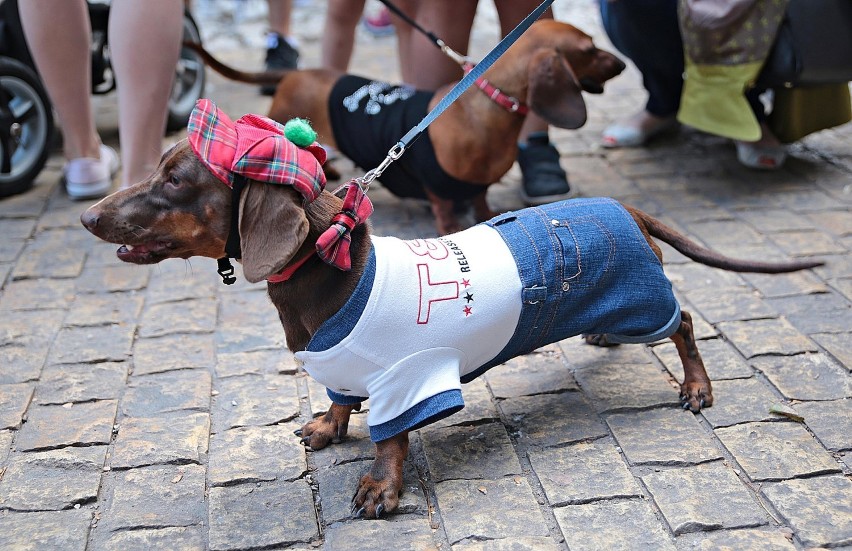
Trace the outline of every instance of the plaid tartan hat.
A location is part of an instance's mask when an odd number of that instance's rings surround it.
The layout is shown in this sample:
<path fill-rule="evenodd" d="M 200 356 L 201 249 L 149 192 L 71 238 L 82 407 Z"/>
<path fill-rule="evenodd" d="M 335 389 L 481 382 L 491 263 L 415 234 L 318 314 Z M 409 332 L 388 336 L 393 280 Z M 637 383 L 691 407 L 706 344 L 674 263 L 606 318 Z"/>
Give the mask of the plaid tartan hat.
<path fill-rule="evenodd" d="M 304 147 L 297 146 L 284 135 L 284 126 L 266 117 L 252 114 L 245 115 L 234 122 L 211 101 L 206 98 L 197 101 L 188 123 L 188 139 L 195 154 L 216 177 L 229 187 L 233 186 L 234 174 L 239 174 L 254 180 L 271 183 L 292 185 L 302 194 L 308 204 L 317 198 L 324 188 L 326 181 L 322 166 L 326 159 L 325 150 L 316 142 Z"/>

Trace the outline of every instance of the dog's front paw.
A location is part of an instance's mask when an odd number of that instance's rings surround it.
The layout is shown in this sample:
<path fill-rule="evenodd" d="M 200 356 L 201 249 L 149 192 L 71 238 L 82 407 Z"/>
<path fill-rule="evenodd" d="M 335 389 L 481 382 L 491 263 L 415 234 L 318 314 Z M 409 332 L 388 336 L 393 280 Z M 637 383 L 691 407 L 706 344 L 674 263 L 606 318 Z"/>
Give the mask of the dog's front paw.
<path fill-rule="evenodd" d="M 325 447 L 330 443 L 340 443 L 347 432 L 348 426 L 342 426 L 333 420 L 329 420 L 324 417 L 321 417 L 306 424 L 294 433 L 301 438 L 301 443 L 313 450 L 319 450 Z"/>
<path fill-rule="evenodd" d="M 361 477 L 357 492 L 353 499 L 352 513 L 355 518 L 380 518 L 383 514 L 394 511 L 399 506 L 399 496 L 402 486 L 401 478 L 393 476 L 387 476 L 381 479 L 374 478 L 370 472 Z"/>
<path fill-rule="evenodd" d="M 618 346 L 619 343 L 610 342 L 605 334 L 584 334 L 583 337 L 586 343 L 589 344 L 602 347 L 607 347 Z"/>
<path fill-rule="evenodd" d="M 681 406 L 694 412 L 698 412 L 704 407 L 710 407 L 713 403 L 712 389 L 709 381 L 692 381 L 681 384 L 680 397 Z"/>

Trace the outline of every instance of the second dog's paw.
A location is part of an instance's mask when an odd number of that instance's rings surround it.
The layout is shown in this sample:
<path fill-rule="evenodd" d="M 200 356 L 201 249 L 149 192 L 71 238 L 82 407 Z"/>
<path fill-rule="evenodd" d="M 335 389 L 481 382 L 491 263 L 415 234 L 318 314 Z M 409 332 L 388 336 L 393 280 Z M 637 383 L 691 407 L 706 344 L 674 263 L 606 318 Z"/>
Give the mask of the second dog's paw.
<path fill-rule="evenodd" d="M 370 473 L 361 477 L 358 489 L 352 501 L 352 513 L 355 518 L 381 518 L 384 514 L 394 511 L 399 506 L 399 496 L 402 484 L 400 480 L 394 480 L 395 477 L 387 477 L 381 480 L 376 480 Z"/>
<path fill-rule="evenodd" d="M 607 347 L 618 346 L 619 343 L 610 342 L 605 334 L 584 334 L 583 337 L 586 343 L 602 347 Z"/>
<path fill-rule="evenodd" d="M 680 401 L 683 409 L 688 409 L 694 412 L 699 412 L 702 408 L 712 406 L 713 402 L 712 390 L 709 382 L 703 381 L 697 381 L 682 384 L 680 392 Z"/>

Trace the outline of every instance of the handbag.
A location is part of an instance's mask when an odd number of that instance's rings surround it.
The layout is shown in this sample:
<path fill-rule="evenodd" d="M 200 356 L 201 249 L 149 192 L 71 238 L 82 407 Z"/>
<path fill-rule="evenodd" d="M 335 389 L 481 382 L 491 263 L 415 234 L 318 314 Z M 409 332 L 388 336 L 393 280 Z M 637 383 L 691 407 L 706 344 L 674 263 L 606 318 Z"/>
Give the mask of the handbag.
<path fill-rule="evenodd" d="M 757 86 L 767 88 L 790 87 L 847 82 L 852 81 L 852 0 L 790 0 L 784 18 L 777 34 L 775 42 L 757 79 Z"/>

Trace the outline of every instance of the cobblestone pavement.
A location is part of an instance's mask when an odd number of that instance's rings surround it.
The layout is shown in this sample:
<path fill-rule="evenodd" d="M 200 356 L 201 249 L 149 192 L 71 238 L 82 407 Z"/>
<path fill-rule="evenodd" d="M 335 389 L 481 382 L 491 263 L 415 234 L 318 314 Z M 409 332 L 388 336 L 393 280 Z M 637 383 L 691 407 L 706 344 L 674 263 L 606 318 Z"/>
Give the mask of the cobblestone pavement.
<path fill-rule="evenodd" d="M 603 126 L 637 109 L 644 97 L 633 69 L 610 84 L 604 96 L 588 97 L 590 120 L 581 131 L 552 131 L 574 185 L 583 196 L 610 195 L 650 212 L 700 242 L 739 257 L 823 259 L 825 267 L 788 276 L 738 275 L 702 267 L 667 249 L 666 268 L 683 303 L 696 318 L 699 345 L 715 387 L 716 404 L 697 415 L 678 409 L 675 380 L 682 375 L 672 343 L 599 349 L 571 339 L 500 366 L 465 387 L 465 410 L 413 435 L 400 512 L 383 521 L 349 520 L 349 499 L 372 454 L 363 414 L 355 414 L 347 442 L 307 454 L 292 431 L 330 405 L 322 389 L 298 370 L 262 285 L 221 286 L 212 260 L 171 261 L 149 267 L 124 265 L 114 257 L 115 246 L 96 241 L 77 222 L 85 204 L 70 201 L 57 183 L 62 160 L 55 154 L 31 191 L 0 203 L 0 549 L 437 549 L 472 550 L 573 549 L 796 549 L 852 546 L 852 253 L 852 125 L 814 135 L 795 147 L 787 167 L 774 174 L 755 173 L 737 166 L 731 142 L 689 131 L 644 149 L 605 152 L 595 145 Z M 201 23 L 210 44 L 223 58 L 250 68 L 260 66 L 262 21 L 244 16 L 236 28 L 228 17 L 204 12 Z M 433 235 L 431 219 L 423 203 L 400 201 L 376 187 L 376 232 L 411 237 Z M 359 34 L 354 69 L 361 73 L 395 80 L 394 41 Z M 265 112 L 269 101 L 252 88 L 210 76 L 207 94 L 229 113 Z M 322 4 L 318 1 L 295 12 L 305 66 L 316 65 Z M 588 29 L 605 45 L 593 1 L 558 1 L 557 16 Z M 488 193 L 500 209 L 519 208 L 517 168 Z M 482 53 L 498 38 L 492 8 L 484 8 L 476 24 L 474 53 Z M 114 99 L 98 102 L 103 134 L 114 142 Z M 791 406 L 803 422 L 769 413 L 773 405 Z"/>

